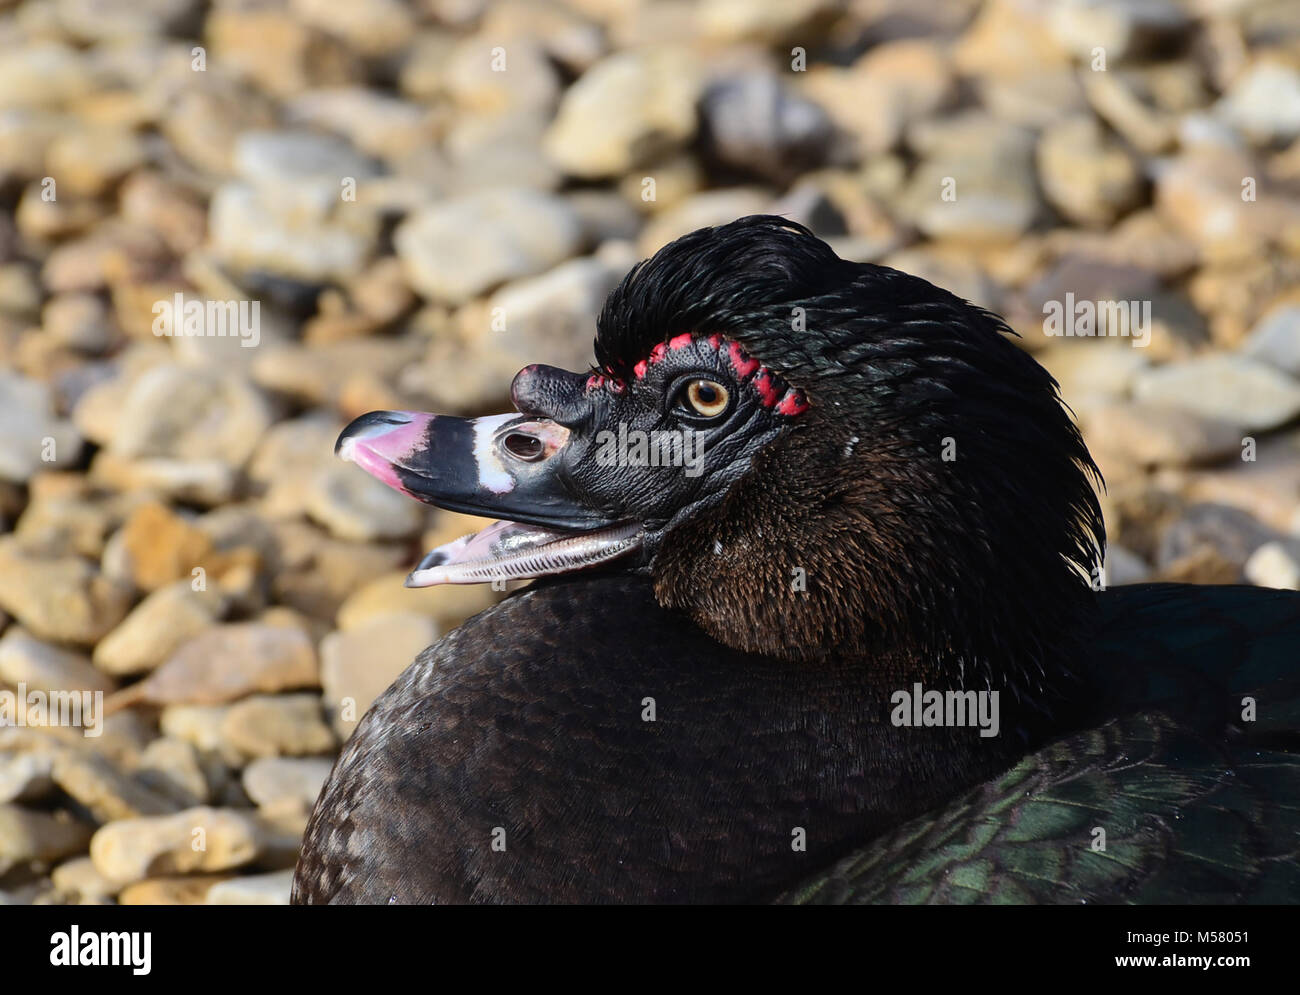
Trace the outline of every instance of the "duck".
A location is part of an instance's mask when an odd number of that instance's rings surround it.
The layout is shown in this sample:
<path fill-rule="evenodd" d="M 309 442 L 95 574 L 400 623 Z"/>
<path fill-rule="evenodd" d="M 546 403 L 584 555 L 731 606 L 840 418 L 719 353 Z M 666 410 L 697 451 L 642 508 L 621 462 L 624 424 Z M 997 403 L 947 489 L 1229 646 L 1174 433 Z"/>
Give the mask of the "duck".
<path fill-rule="evenodd" d="M 1105 585 L 1101 476 L 1053 380 L 1000 317 L 920 278 L 885 266 L 844 260 L 802 224 L 763 214 L 686 234 L 636 265 L 609 295 L 596 321 L 593 368 L 582 373 L 529 364 L 510 384 L 513 411 L 473 419 L 398 410 L 362 414 L 339 435 L 337 455 L 415 500 L 496 521 L 421 558 L 407 586 L 532 581 L 430 645 L 373 704 L 342 749 L 308 820 L 292 888 L 294 904 L 617 903 L 1046 903 L 1294 901 L 1300 892 L 1298 593 L 1231 586 Z"/>

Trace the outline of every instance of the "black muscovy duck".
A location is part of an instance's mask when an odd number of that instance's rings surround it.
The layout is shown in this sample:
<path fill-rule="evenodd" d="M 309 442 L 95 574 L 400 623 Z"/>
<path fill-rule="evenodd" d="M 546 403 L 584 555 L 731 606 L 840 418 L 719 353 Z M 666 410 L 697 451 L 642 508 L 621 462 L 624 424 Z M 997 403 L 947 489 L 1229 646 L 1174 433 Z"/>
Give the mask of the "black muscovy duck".
<path fill-rule="evenodd" d="M 337 452 L 413 498 L 502 521 L 428 554 L 409 578 L 412 586 L 541 577 L 429 647 L 370 709 L 339 757 L 309 822 L 293 890 L 297 903 L 860 901 L 1270 901 L 1300 897 L 1300 699 L 1296 687 L 1300 593 L 1150 584 L 1099 592 L 1104 536 L 1093 463 L 1048 373 L 1010 340 L 1002 320 L 921 279 L 884 267 L 843 261 L 805 228 L 777 217 L 753 217 L 686 235 L 635 267 L 609 298 L 599 319 L 592 373 L 528 366 L 513 381 L 514 413 L 472 420 L 405 412 L 372 412 L 347 426 Z"/>

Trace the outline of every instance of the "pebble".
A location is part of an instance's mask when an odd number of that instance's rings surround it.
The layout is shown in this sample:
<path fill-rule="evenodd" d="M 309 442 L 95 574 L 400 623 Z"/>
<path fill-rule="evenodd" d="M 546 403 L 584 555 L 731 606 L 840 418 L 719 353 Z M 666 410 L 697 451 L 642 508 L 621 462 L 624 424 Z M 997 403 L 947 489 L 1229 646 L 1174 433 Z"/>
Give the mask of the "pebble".
<path fill-rule="evenodd" d="M 39 312 L 41 305 L 42 293 L 35 269 L 30 263 L 17 261 L 0 264 L 0 312 L 27 317 L 33 316 Z"/>
<path fill-rule="evenodd" d="M 1196 149 L 1161 164 L 1155 171 L 1155 194 L 1157 207 L 1176 229 L 1195 242 L 1203 253 L 1217 259 L 1236 259 L 1258 255 L 1270 240 L 1281 237 L 1285 230 L 1300 224 L 1300 209 L 1292 198 L 1275 189 L 1267 176 L 1258 176 L 1258 167 L 1247 156 L 1216 150 Z M 1243 179 L 1257 175 L 1254 202 L 1243 199 Z"/>
<path fill-rule="evenodd" d="M 1066 217 L 1079 224 L 1097 226 L 1108 224 L 1140 203 L 1144 184 L 1139 165 L 1120 142 L 1108 136 L 1093 117 L 1066 118 L 1053 124 L 1043 134 L 1036 148 L 1039 173 L 1046 199 Z"/>
<path fill-rule="evenodd" d="M 16 864 L 32 861 L 52 861 L 84 851 L 92 830 L 89 826 L 60 814 L 53 814 L 31 810 L 12 804 L 0 804 L 0 874 Z"/>
<path fill-rule="evenodd" d="M 181 580 L 188 582 L 194 590 L 230 588 L 237 589 L 259 565 L 262 557 L 261 551 L 253 545 L 219 550 L 212 537 L 196 522 L 173 511 L 162 503 L 149 501 L 138 505 L 132 512 L 115 538 L 120 537 L 122 568 L 134 586 L 143 590 L 152 591 Z M 104 561 L 108 564 L 110 557 L 106 550 Z"/>
<path fill-rule="evenodd" d="M 247 467 L 248 478 L 258 487 L 260 509 L 268 518 L 289 519 L 305 514 L 310 497 L 310 485 L 319 471 L 334 461 L 333 446 L 345 423 L 326 412 L 310 412 L 300 417 L 279 422 L 270 428 L 261 440 Z"/>
<path fill-rule="evenodd" d="M 12 537 L 0 537 L 0 608 L 14 616 L 37 638 L 63 643 L 91 646 L 122 620 L 131 604 L 131 593 L 126 587 L 106 578 L 86 560 L 75 556 L 43 558 L 22 550 Z"/>
<path fill-rule="evenodd" d="M 149 370 L 136 379 L 125 397 L 108 450 L 126 459 L 163 458 L 185 462 L 211 460 L 238 470 L 245 463 L 271 420 L 270 408 L 260 392 L 241 377 L 218 370 L 203 370 L 166 364 Z"/>
<path fill-rule="evenodd" d="M 364 204 L 362 185 L 368 173 L 340 162 L 326 178 L 315 174 L 301 177 L 268 175 L 276 182 L 258 186 L 244 182 L 229 182 L 214 192 L 208 217 L 212 248 L 218 260 L 238 271 L 263 270 L 284 277 L 310 281 L 340 279 L 361 267 L 376 248 L 380 221 Z"/>
<path fill-rule="evenodd" d="M 1254 460 L 1235 461 L 1221 469 L 1207 470 L 1192 475 L 1185 481 L 1186 495 L 1193 500 L 1225 504 L 1241 508 L 1279 532 L 1300 535 L 1300 511 L 1297 507 L 1295 497 L 1300 491 L 1300 433 L 1292 432 L 1288 435 L 1254 438 Z"/>
<path fill-rule="evenodd" d="M 409 571 L 408 552 L 403 547 L 338 540 L 304 522 L 278 522 L 276 530 L 281 546 L 281 567 L 272 580 L 272 595 L 278 601 L 316 618 L 333 619 L 344 599 L 361 584 L 404 565 Z"/>
<path fill-rule="evenodd" d="M 80 293 L 60 295 L 50 299 L 46 304 L 42 316 L 42 328 L 59 344 L 88 353 L 101 354 L 111 347 L 116 337 L 105 305 L 97 296 Z"/>
<path fill-rule="evenodd" d="M 1150 579 L 1151 569 L 1140 556 L 1124 547 L 1114 543 L 1108 543 L 1105 556 L 1104 569 L 1107 587 L 1113 587 L 1130 584 L 1142 583 Z"/>
<path fill-rule="evenodd" d="M 542 45 L 528 37 L 516 37 L 503 44 L 500 37 L 481 33 L 465 38 L 452 48 L 441 68 L 442 87 L 466 113 L 478 115 L 501 115 L 525 110 L 548 116 L 552 113 L 561 91 L 560 78 Z"/>
<path fill-rule="evenodd" d="M 578 249 L 582 233 L 576 214 L 563 199 L 535 191 L 508 189 L 467 195 L 426 207 L 402 223 L 394 233 L 394 243 L 412 286 L 428 299 L 458 304 L 505 281 L 535 274 L 558 264 Z"/>
<path fill-rule="evenodd" d="M 328 529 L 331 534 L 341 539 L 365 541 L 404 538 L 418 533 L 425 519 L 425 512 L 421 505 L 351 465 L 332 460 L 322 467 L 310 478 L 306 494 L 305 509 L 311 518 Z"/>
<path fill-rule="evenodd" d="M 459 194 L 514 187 L 550 192 L 561 185 L 563 174 L 541 151 L 547 118 L 533 111 L 518 110 L 487 116 L 476 115 L 462 118 L 446 134 L 443 145 L 449 173 L 445 182 Z"/>
<path fill-rule="evenodd" d="M 1241 425 L 1248 430 L 1265 430 L 1279 426 L 1300 414 L 1300 383 L 1270 367 L 1242 356 L 1224 354 L 1207 356 L 1144 371 L 1135 379 L 1134 392 L 1138 400 L 1153 404 L 1182 408 L 1203 416 Z"/>
<path fill-rule="evenodd" d="M 465 330 L 483 347 L 481 360 L 494 369 L 501 382 L 508 382 L 518 370 L 520 356 L 547 356 L 548 362 L 565 369 L 583 369 L 590 361 L 591 344 L 597 317 L 609 293 L 616 287 L 635 260 L 630 252 L 612 260 L 595 256 L 571 260 L 543 274 L 509 283 L 489 297 L 487 321 Z"/>
<path fill-rule="evenodd" d="M 197 905 L 205 903 L 208 892 L 219 883 L 230 879 L 230 874 L 189 874 L 191 875 L 150 878 L 121 888 L 117 901 L 122 905 L 166 906 L 175 905 Z"/>
<path fill-rule="evenodd" d="M 1088 102 L 1094 111 L 1136 149 L 1146 155 L 1153 156 L 1167 152 L 1177 143 L 1179 127 L 1177 117 L 1151 105 L 1140 91 L 1140 86 L 1131 75 L 1110 71 L 1081 73 L 1081 79 Z"/>
<path fill-rule="evenodd" d="M 952 60 L 957 70 L 978 77 L 1014 78 L 1070 65 L 1069 55 L 1041 17 L 1026 16 L 1025 8 L 1015 0 L 991 0 L 985 3 L 958 39 L 952 54 Z"/>
<path fill-rule="evenodd" d="M 259 350 L 253 366 L 253 379 L 263 388 L 280 393 L 307 404 L 337 406 L 346 413 L 356 405 L 348 399 L 356 393 L 367 403 L 353 414 L 377 408 L 401 408 L 400 398 L 389 385 L 402 369 L 418 360 L 421 344 L 408 337 L 379 339 L 347 340 L 320 344 L 310 348 L 292 344 Z"/>
<path fill-rule="evenodd" d="M 710 152 L 724 165 L 783 183 L 821 164 L 829 153 L 834 130 L 831 118 L 821 106 L 791 90 L 774 73 L 750 72 L 726 78 L 711 85 L 704 93 L 700 107 Z"/>
<path fill-rule="evenodd" d="M 318 31 L 296 19 L 287 9 L 218 7 L 205 20 L 205 36 L 209 59 L 217 65 L 235 68 L 264 92 L 275 97 L 284 98 L 314 87 L 345 84 L 357 81 L 362 71 L 360 60 L 342 41 Z"/>
<path fill-rule="evenodd" d="M 0 109 L 54 107 L 65 105 L 88 93 L 95 85 L 95 76 L 86 59 L 75 49 L 55 41 L 44 41 L 34 44 L 8 47 L 0 55 Z"/>
<path fill-rule="evenodd" d="M 1097 48 L 1104 49 L 1108 60 L 1118 62 L 1136 57 L 1156 55 L 1177 46 L 1189 31 L 1192 21 L 1186 9 L 1172 0 L 1066 0 L 1051 6 L 1047 22 L 1058 43 L 1087 65 Z"/>
<path fill-rule="evenodd" d="M 213 885 L 206 893 L 206 905 L 289 905 L 294 874 L 293 868 L 269 873 L 234 877 Z"/>
<path fill-rule="evenodd" d="M 636 252 L 643 258 L 652 254 L 664 245 L 683 235 L 702 227 L 714 226 L 730 222 L 737 218 L 765 211 L 771 203 L 770 197 L 764 191 L 748 187 L 736 187 L 695 194 L 651 219 L 645 226 L 637 242 Z"/>
<path fill-rule="evenodd" d="M 301 756 L 326 753 L 337 745 L 333 734 L 322 718 L 321 698 L 312 694 L 290 695 L 255 695 L 234 704 L 222 718 L 220 732 L 224 744 L 250 758 L 269 756 Z"/>
<path fill-rule="evenodd" d="M 1263 587 L 1291 590 L 1300 590 L 1300 543 L 1294 542 L 1272 541 L 1262 545 L 1251 554 L 1244 566 L 1244 574 L 1251 583 Z"/>
<path fill-rule="evenodd" d="M 1144 351 L 1130 348 L 1075 348 L 1065 344 L 1044 351 L 1039 358 L 1058 380 L 1062 398 L 1073 407 L 1095 400 L 1101 401 L 1124 398 L 1130 394 L 1133 381 L 1137 373 L 1147 367 L 1150 362 Z"/>
<path fill-rule="evenodd" d="M 196 0 L 58 0 L 56 7 L 58 22 L 62 27 L 80 40 L 88 42 L 130 39 L 139 41 L 150 35 L 162 35 L 183 30 L 197 12 L 200 5 Z"/>
<path fill-rule="evenodd" d="M 87 656 L 37 639 L 18 626 L 11 626 L 0 639 L 0 680 L 11 685 L 22 683 L 30 690 L 52 691 L 65 690 L 111 691 L 115 686 L 113 680 L 95 668 Z"/>
<path fill-rule="evenodd" d="M 1095 446 L 1141 466 L 1182 465 L 1212 462 L 1240 454 L 1245 430 L 1238 424 L 1202 416 L 1187 410 L 1137 403 L 1115 403 L 1088 408 L 1083 420 L 1088 438 L 1093 439 Z"/>
<path fill-rule="evenodd" d="M 0 803 L 29 801 L 39 799 L 46 795 L 53 787 L 51 776 L 53 758 L 51 754 L 35 752 L 17 753 L 0 751 Z"/>
<path fill-rule="evenodd" d="M 176 807 L 189 808 L 209 802 L 213 795 L 207 769 L 212 767 L 211 762 L 206 763 L 192 744 L 182 740 L 164 736 L 154 740 L 145 748 L 133 773 L 136 780 L 155 792 L 173 801 Z"/>
<path fill-rule="evenodd" d="M 5 415 L 0 421 L 0 481 L 23 483 L 39 470 L 75 466 L 80 456 L 82 443 L 76 431 L 54 412 L 52 393 L 47 385 L 6 370 L 0 370 L 0 409 Z"/>
<path fill-rule="evenodd" d="M 1231 569 L 1233 578 L 1241 577 L 1241 566 L 1255 550 L 1277 537 L 1273 531 L 1242 510 L 1215 504 L 1197 504 L 1191 506 L 1164 530 L 1154 559 L 1157 569 L 1168 571 L 1182 561 L 1186 562 L 1207 553 Z"/>
<path fill-rule="evenodd" d="M 395 55 L 408 45 L 415 27 L 415 16 L 412 10 L 400 0 L 359 0 L 346 4 L 335 3 L 330 0 L 291 0 L 290 8 L 302 21 L 339 38 L 364 55 L 375 57 Z"/>
<path fill-rule="evenodd" d="M 1241 354 L 1257 362 L 1272 366 L 1300 379 L 1300 305 L 1282 305 L 1268 312 L 1252 329 L 1241 347 Z"/>
<path fill-rule="evenodd" d="M 345 136 L 357 150 L 372 156 L 392 156 L 408 154 L 431 143 L 436 136 L 436 121 L 428 109 L 413 102 L 392 97 L 366 87 L 343 87 L 305 92 L 286 104 L 286 111 L 291 120 L 336 132 Z M 330 189 L 337 198 L 339 184 L 337 179 Z M 249 171 L 252 183 L 260 178 Z"/>
<path fill-rule="evenodd" d="M 90 856 L 97 870 L 107 879 L 124 883 L 141 881 L 152 876 L 224 870 L 247 864 L 257 858 L 261 849 L 261 833 L 254 819 L 240 812 L 200 806 L 169 815 L 118 820 L 100 828 L 90 841 Z"/>
<path fill-rule="evenodd" d="M 84 807 L 100 825 L 117 820 L 162 815 L 175 811 L 179 806 L 169 797 L 152 789 L 119 768 L 104 756 L 70 749 L 60 754 L 55 761 L 52 774 L 53 780 L 64 792 Z"/>
<path fill-rule="evenodd" d="M 221 735 L 221 725 L 230 709 L 230 705 L 170 705 L 163 708 L 159 717 L 159 727 L 163 735 L 186 742 L 205 754 L 219 754 L 236 765 L 243 759 L 236 753 L 222 751 L 226 745 Z"/>
<path fill-rule="evenodd" d="M 411 614 L 424 615 L 435 620 L 441 632 L 452 628 L 465 619 L 493 605 L 503 596 L 503 592 L 494 592 L 489 585 L 447 585 L 432 589 L 412 589 L 404 586 L 407 569 L 382 575 L 358 587 L 340 606 L 337 616 L 337 627 L 344 631 L 355 629 L 376 618 L 396 614 Z M 482 527 L 482 519 L 470 519 L 466 516 L 454 516 L 465 521 L 455 536 L 444 532 L 449 540 Z M 427 532 L 420 548 L 433 548 L 440 544 L 438 538 L 431 539 Z"/>
<path fill-rule="evenodd" d="M 1288 141 L 1300 136 L 1300 69 L 1279 61 L 1260 60 L 1237 78 L 1215 108 L 1219 115 L 1254 141 L 1264 144 L 1280 141 Z"/>
<path fill-rule="evenodd" d="M 946 134 L 936 128 L 914 133 L 914 141 L 932 150 L 917 167 L 898 205 L 903 217 L 933 238 L 983 242 L 1010 241 L 1025 233 L 1038 217 L 1042 206 L 1038 196 L 1034 164 L 1034 143 L 1031 133 L 972 117 L 951 124 Z"/>
<path fill-rule="evenodd" d="M 294 626 L 243 622 L 211 626 L 180 645 L 160 667 L 136 684 L 120 692 L 108 706 L 113 708 L 142 701 L 157 705 L 180 704 L 222 704 L 256 692 L 268 693 L 293 688 L 316 686 L 319 682 L 315 652 L 304 631 Z"/>
<path fill-rule="evenodd" d="M 180 580 L 160 587 L 150 593 L 112 630 L 96 644 L 93 654 L 94 665 L 105 673 L 120 675 L 143 673 L 156 669 L 183 644 L 214 625 L 222 613 L 224 600 L 216 591 L 194 591 L 190 580 Z"/>
<path fill-rule="evenodd" d="M 584 178 L 612 177 L 642 166 L 682 146 L 694 137 L 697 125 L 696 105 L 701 89 L 697 62 L 670 48 L 653 48 L 617 53 L 599 61 L 565 91 L 545 142 L 545 151 L 567 174 Z"/>
<path fill-rule="evenodd" d="M 185 253 L 198 249 L 206 234 L 207 216 L 202 204 L 189 189 L 160 173 L 140 170 L 131 174 L 123 183 L 119 192 L 122 214 L 127 219 L 158 232 L 171 250 L 177 253 Z"/>
<path fill-rule="evenodd" d="M 840 131 L 852 139 L 855 153 L 863 158 L 881 155 L 897 146 L 909 125 L 941 110 L 951 102 L 956 92 L 950 59 L 939 45 L 923 38 L 886 42 L 870 49 L 850 67 L 811 66 L 802 85 L 805 93 L 822 106 Z"/>
<path fill-rule="evenodd" d="M 321 643 L 321 676 L 326 702 L 332 713 L 335 726 L 341 733 L 349 733 L 371 704 L 414 660 L 418 654 L 437 640 L 438 632 L 434 622 L 425 615 L 404 613 L 378 616 L 350 630 L 330 633 Z"/>
<path fill-rule="evenodd" d="M 46 164 L 50 174 L 56 177 L 65 190 L 79 196 L 99 197 L 107 193 L 128 173 L 144 164 L 148 157 L 147 145 L 142 138 L 126 128 L 98 126 L 65 131 L 51 142 L 46 152 Z"/>
<path fill-rule="evenodd" d="M 79 856 L 64 861 L 51 871 L 51 880 L 55 888 L 61 895 L 86 901 L 111 898 L 116 894 L 120 886 L 106 878 L 96 869 L 92 860 L 87 856 Z"/>
<path fill-rule="evenodd" d="M 333 760 L 325 758 L 275 757 L 268 756 L 252 760 L 243 771 L 242 782 L 246 793 L 255 804 L 264 809 L 290 807 L 303 811 L 310 811 L 333 765 Z"/>

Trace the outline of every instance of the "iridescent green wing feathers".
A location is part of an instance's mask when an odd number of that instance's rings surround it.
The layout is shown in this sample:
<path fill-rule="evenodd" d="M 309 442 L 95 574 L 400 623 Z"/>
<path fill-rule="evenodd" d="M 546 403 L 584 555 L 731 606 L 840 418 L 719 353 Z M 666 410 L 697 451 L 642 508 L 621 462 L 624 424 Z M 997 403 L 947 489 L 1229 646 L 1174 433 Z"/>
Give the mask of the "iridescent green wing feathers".
<path fill-rule="evenodd" d="M 1096 647 L 1098 671 L 1114 668 L 1109 706 L 1119 717 L 1057 740 L 943 809 L 907 822 L 780 899 L 791 903 L 1288 903 L 1300 900 L 1300 707 L 1295 661 L 1300 648 L 1300 595 L 1235 588 L 1201 589 L 1152 585 L 1114 591 L 1106 608 L 1109 626 Z"/>

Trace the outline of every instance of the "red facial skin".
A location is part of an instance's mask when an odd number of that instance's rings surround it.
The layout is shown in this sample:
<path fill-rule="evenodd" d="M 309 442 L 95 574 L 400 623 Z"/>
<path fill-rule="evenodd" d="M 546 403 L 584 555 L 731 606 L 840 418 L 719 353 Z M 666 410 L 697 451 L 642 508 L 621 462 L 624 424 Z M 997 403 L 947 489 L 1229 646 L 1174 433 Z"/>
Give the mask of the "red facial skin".
<path fill-rule="evenodd" d="M 787 417 L 797 416 L 808 409 L 808 403 L 802 392 L 794 388 L 781 391 L 779 377 L 748 354 L 739 343 L 729 341 L 716 333 L 703 340 L 716 351 L 724 350 L 738 379 L 749 384 L 757 393 L 761 405 Z M 696 338 L 687 332 L 654 347 L 646 358 L 638 362 L 633 368 L 634 379 L 640 380 L 645 377 L 650 367 L 660 362 L 670 353 L 698 343 Z M 586 390 L 607 389 L 616 394 L 624 394 L 627 385 L 623 381 L 594 372 L 586 382 Z"/>

